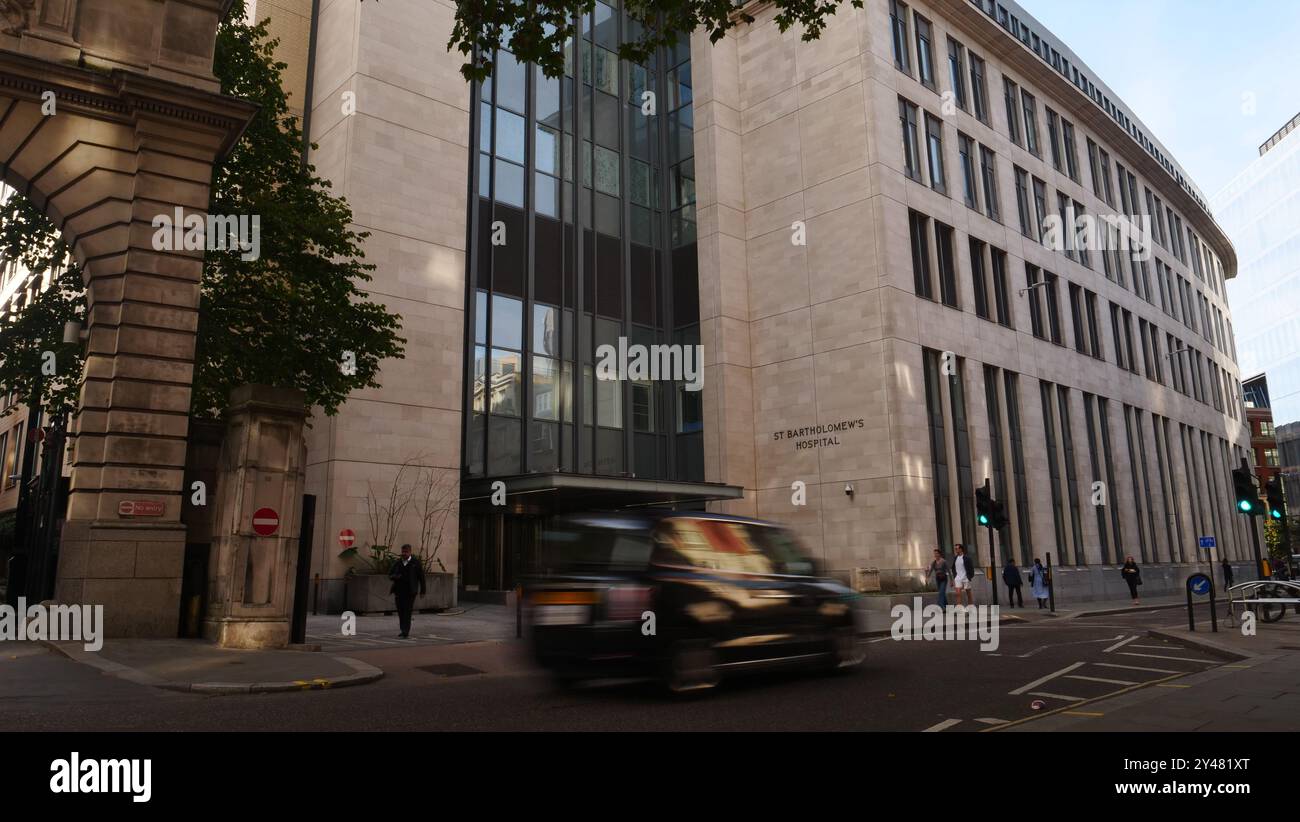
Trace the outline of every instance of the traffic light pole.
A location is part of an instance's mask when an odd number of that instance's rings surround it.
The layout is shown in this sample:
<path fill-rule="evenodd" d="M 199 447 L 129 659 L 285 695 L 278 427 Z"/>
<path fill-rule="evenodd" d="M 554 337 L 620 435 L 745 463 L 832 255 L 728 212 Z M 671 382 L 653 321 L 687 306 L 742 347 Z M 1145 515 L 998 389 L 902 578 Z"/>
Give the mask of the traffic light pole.
<path fill-rule="evenodd" d="M 990 573 L 990 577 L 992 588 L 992 605 L 999 605 L 998 588 L 998 567 L 996 549 L 996 535 L 993 528 L 989 525 L 988 529 L 989 535 Z"/>
<path fill-rule="evenodd" d="M 1261 551 L 1258 533 L 1256 526 L 1256 517 L 1249 515 L 1249 527 L 1252 537 L 1254 556 L 1256 562 L 1257 574 L 1257 579 L 1264 579 L 1265 577 L 1263 560 L 1261 555 Z"/>

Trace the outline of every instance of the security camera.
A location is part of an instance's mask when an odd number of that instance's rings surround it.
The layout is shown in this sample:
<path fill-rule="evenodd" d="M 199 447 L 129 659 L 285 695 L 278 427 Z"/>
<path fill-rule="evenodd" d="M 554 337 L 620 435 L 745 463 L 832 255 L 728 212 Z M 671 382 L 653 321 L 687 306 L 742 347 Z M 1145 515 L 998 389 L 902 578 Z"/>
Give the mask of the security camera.
<path fill-rule="evenodd" d="M 851 498 L 855 495 L 853 484 L 847 483 L 844 490 L 845 494 Z"/>

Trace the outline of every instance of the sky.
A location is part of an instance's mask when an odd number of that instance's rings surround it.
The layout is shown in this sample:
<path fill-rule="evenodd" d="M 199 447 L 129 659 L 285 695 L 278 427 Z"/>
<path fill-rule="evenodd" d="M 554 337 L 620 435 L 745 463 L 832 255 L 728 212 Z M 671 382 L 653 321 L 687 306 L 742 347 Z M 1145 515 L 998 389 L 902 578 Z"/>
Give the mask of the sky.
<path fill-rule="evenodd" d="M 1258 156 L 1258 147 L 1300 110 L 1300 0 L 1019 0 L 1020 5 L 1066 43 L 1134 112 L 1210 199 Z"/>

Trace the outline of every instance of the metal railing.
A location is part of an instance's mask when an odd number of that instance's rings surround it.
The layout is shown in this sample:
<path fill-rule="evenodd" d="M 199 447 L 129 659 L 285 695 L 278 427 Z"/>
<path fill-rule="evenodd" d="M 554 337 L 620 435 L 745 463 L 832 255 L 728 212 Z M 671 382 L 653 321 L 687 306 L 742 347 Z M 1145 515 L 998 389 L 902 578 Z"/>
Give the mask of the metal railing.
<path fill-rule="evenodd" d="M 1235 621 L 1236 617 L 1236 605 L 1255 606 L 1264 622 L 1275 622 L 1285 615 L 1287 603 L 1294 606 L 1300 614 L 1300 582 L 1267 578 L 1259 580 L 1235 584 L 1227 589 L 1229 613 Z M 1267 590 L 1271 595 L 1260 596 Z M 1293 596 L 1285 596 L 1289 591 Z M 1257 606 L 1276 606 L 1271 608 Z M 1239 592 L 1242 598 L 1236 598 Z"/>

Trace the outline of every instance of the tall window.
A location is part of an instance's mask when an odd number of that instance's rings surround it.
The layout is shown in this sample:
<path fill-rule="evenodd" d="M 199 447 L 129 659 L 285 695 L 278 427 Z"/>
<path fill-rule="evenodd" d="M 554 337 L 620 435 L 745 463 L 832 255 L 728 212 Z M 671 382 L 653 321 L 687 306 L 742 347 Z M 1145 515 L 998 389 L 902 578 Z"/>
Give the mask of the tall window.
<path fill-rule="evenodd" d="M 1000 219 L 998 203 L 999 199 L 997 187 L 996 172 L 996 159 L 994 153 L 982 144 L 980 148 L 981 176 L 983 182 L 985 201 L 985 212 L 988 217 L 996 221 Z"/>
<path fill-rule="evenodd" d="M 1067 283 L 1069 295 L 1075 345 L 1076 350 L 1085 354 L 1089 354 L 1089 340 L 1087 336 L 1084 318 L 1084 311 L 1081 287 L 1073 283 Z"/>
<path fill-rule="evenodd" d="M 985 62 L 980 58 L 971 52 L 970 61 L 971 95 L 973 103 L 974 115 L 983 123 L 988 124 L 988 97 Z"/>
<path fill-rule="evenodd" d="M 1017 98 L 1018 87 L 1013 81 L 1004 76 L 1004 99 L 1008 122 L 1008 131 L 1011 142 L 1020 144 L 1019 115 L 1019 107 Z"/>
<path fill-rule="evenodd" d="M 1012 317 L 1008 293 L 1007 274 L 1007 256 L 1005 252 L 991 247 L 992 274 L 994 290 L 994 304 L 996 308 L 998 323 L 1009 328 L 1014 327 Z"/>
<path fill-rule="evenodd" d="M 936 220 L 935 225 L 936 257 L 940 278 L 941 299 L 944 304 L 955 308 L 959 308 L 959 303 L 953 245 L 953 228 Z"/>
<path fill-rule="evenodd" d="M 1015 165 L 1014 170 L 1017 207 L 1020 229 L 1021 233 L 1026 236 L 1032 236 L 1028 187 L 1028 172 Z"/>
<path fill-rule="evenodd" d="M 1058 114 L 1051 108 L 1045 105 L 1045 112 L 1047 123 L 1047 132 L 1051 162 L 1056 171 L 1062 171 L 1062 158 L 1060 146 L 1060 128 Z"/>
<path fill-rule="evenodd" d="M 930 21 L 918 14 L 913 14 L 916 30 L 917 62 L 920 81 L 931 89 L 935 88 L 932 27 Z"/>
<path fill-rule="evenodd" d="M 1021 414 L 1018 396 L 1018 375 L 1009 371 L 1003 371 L 1004 389 L 1007 407 L 1007 423 L 1012 455 L 1012 470 L 1015 478 L 1016 510 L 1019 537 L 1024 558 L 1028 558 L 1032 550 L 1032 537 L 1029 514 L 1029 501 L 1020 422 Z"/>
<path fill-rule="evenodd" d="M 978 196 L 974 165 L 973 153 L 974 147 L 970 137 L 959 132 L 958 136 L 959 148 L 959 158 L 961 167 L 964 199 L 967 206 L 971 208 L 978 208 Z"/>
<path fill-rule="evenodd" d="M 1030 307 L 1031 331 L 1034 337 L 1041 339 L 1045 339 L 1041 302 L 1042 297 L 1039 293 L 1043 287 L 1039 285 L 1042 281 L 1040 268 L 1026 262 L 1025 270 L 1026 274 L 1027 295 Z"/>
<path fill-rule="evenodd" d="M 890 14 L 894 60 L 897 68 L 910 74 L 911 72 L 910 55 L 908 41 L 908 24 L 907 19 L 908 7 L 898 0 L 890 0 Z"/>
<path fill-rule="evenodd" d="M 986 319 L 990 319 L 987 278 L 985 267 L 985 254 L 986 244 L 972 237 L 969 240 L 969 246 L 975 301 L 976 316 Z"/>
<path fill-rule="evenodd" d="M 1022 89 L 1021 94 L 1022 105 L 1024 116 L 1024 126 L 1027 150 L 1036 156 L 1041 156 L 1041 151 L 1038 139 L 1036 112 L 1036 101 L 1032 94 Z"/>
<path fill-rule="evenodd" d="M 926 348 L 922 352 L 931 458 L 933 500 L 938 544 L 946 546 L 952 543 L 952 534 L 950 510 L 950 491 L 945 417 L 939 361 L 940 352 Z"/>
<path fill-rule="evenodd" d="M 1033 180 L 1033 192 L 1034 206 L 1037 223 L 1037 237 L 1040 242 L 1044 242 L 1045 230 L 1045 223 L 1047 212 L 1047 203 L 1045 182 L 1035 177 Z"/>
<path fill-rule="evenodd" d="M 1074 125 L 1062 117 L 1062 132 L 1067 174 L 1074 181 L 1079 182 L 1079 172 L 1077 158 L 1077 149 L 1075 139 Z"/>
<path fill-rule="evenodd" d="M 927 234 L 929 230 L 929 219 L 917 211 L 909 210 L 909 220 L 914 280 L 914 286 L 916 294 L 927 299 L 933 299 L 932 282 Z"/>
<path fill-rule="evenodd" d="M 921 181 L 921 171 L 920 167 L 917 124 L 918 110 L 916 105 L 900 96 L 899 101 L 899 111 L 901 132 L 903 148 L 904 171 L 907 176 L 919 182 Z"/>
<path fill-rule="evenodd" d="M 1094 141 L 1090 138 L 1086 138 L 1086 144 L 1093 194 L 1100 199 L 1103 197 L 1102 179 L 1101 174 L 1098 147 Z"/>
<path fill-rule="evenodd" d="M 947 40 L 951 88 L 958 106 L 964 110 L 968 108 L 965 80 L 965 48 L 957 41 L 949 36 Z"/>
<path fill-rule="evenodd" d="M 926 112 L 925 120 L 928 167 L 931 188 L 941 193 L 946 193 L 946 182 L 943 163 L 942 132 L 941 122 Z"/>

